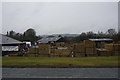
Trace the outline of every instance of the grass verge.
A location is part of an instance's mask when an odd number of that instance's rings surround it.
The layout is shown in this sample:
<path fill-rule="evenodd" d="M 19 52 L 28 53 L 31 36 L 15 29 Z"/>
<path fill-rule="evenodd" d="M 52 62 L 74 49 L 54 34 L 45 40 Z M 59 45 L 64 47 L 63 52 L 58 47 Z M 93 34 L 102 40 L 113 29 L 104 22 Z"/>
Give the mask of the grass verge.
<path fill-rule="evenodd" d="M 119 61 L 119 60 L 118 56 L 107 56 L 101 57 L 103 56 L 99 57 L 101 56 L 97 57 L 73 57 L 75 58 L 67 57 L 2 57 L 2 66 L 13 67 L 83 67 L 81 66 L 85 67 L 89 66 L 90 67 L 100 67 L 104 66 L 109 67 L 118 67 Z"/>

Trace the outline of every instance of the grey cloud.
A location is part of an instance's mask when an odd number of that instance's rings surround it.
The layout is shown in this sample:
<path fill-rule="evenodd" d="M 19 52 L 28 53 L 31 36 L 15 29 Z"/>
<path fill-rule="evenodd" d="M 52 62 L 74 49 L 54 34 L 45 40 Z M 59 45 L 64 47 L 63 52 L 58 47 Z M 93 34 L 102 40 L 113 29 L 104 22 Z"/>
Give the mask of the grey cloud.
<path fill-rule="evenodd" d="M 11 3 L 7 2 L 8 3 L 3 3 L 2 10 L 3 8 L 3 33 L 5 33 L 9 30 L 14 30 L 17 32 L 23 32 L 30 27 L 35 29 L 38 35 L 39 34 L 44 34 L 63 33 L 79 33 L 89 31 L 95 31 L 93 32 L 101 31 L 105 32 L 106 30 L 110 28 L 115 28 L 117 31 L 118 23 L 118 8 L 117 3 L 113 2 L 102 2 L 104 3 L 96 2 L 88 2 L 82 3 L 84 2 L 72 3 L 68 3 L 70 2 L 64 3 L 46 3 L 38 2 L 24 3 L 26 2 L 20 3 L 14 3 L 16 2 Z"/>

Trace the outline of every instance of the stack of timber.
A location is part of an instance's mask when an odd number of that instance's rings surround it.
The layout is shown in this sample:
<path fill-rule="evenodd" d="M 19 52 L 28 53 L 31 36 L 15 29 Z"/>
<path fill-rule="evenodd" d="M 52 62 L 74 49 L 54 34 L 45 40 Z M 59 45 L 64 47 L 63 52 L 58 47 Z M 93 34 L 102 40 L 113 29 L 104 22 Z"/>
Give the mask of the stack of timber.
<path fill-rule="evenodd" d="M 61 57 L 67 57 L 71 55 L 71 51 L 69 46 L 67 46 L 69 45 L 63 42 L 58 42 L 52 45 L 51 46 L 50 52 L 50 56 Z"/>
<path fill-rule="evenodd" d="M 66 46 L 69 50 L 73 51 L 73 49 L 74 43 L 65 43 L 65 48 Z"/>
<path fill-rule="evenodd" d="M 48 44 L 39 44 L 38 47 L 38 53 L 39 55 L 37 56 L 49 56 L 50 54 L 50 45 Z"/>
<path fill-rule="evenodd" d="M 37 55 L 38 54 L 33 54 L 29 53 L 31 54 L 25 54 L 26 57 L 36 57 Z"/>
<path fill-rule="evenodd" d="M 120 41 L 114 41 L 113 44 L 120 44 Z"/>
<path fill-rule="evenodd" d="M 67 49 L 55 49 L 51 51 L 50 55 L 52 56 L 65 57 L 69 57 L 71 53 L 71 51 Z"/>
<path fill-rule="evenodd" d="M 112 55 L 120 55 L 120 44 L 114 44 L 113 48 L 114 46 L 114 54 Z"/>
<path fill-rule="evenodd" d="M 85 56 L 85 48 L 83 43 L 77 43 L 73 44 L 73 55 L 76 57 L 80 57 Z"/>
<path fill-rule="evenodd" d="M 64 47 L 65 45 L 65 43 L 63 42 L 58 42 L 54 44 L 58 47 Z"/>
<path fill-rule="evenodd" d="M 120 55 L 120 44 L 106 44 L 105 47 L 105 49 L 109 50 L 111 53 L 111 55 Z"/>
<path fill-rule="evenodd" d="M 13 54 L 9 54 L 9 56 L 18 56 L 18 53 L 11 53 Z"/>
<path fill-rule="evenodd" d="M 105 49 L 109 50 L 109 51 L 113 52 L 114 50 L 113 45 L 115 44 L 105 44 Z"/>
<path fill-rule="evenodd" d="M 97 52 L 98 56 L 111 56 L 110 51 L 106 49 L 102 48 L 104 49 L 100 48 L 96 50 L 98 51 Z"/>
<path fill-rule="evenodd" d="M 26 54 L 24 55 L 27 56 L 31 57 L 35 57 L 39 56 L 39 48 L 37 47 L 33 47 L 35 48 L 29 48 L 29 52 Z"/>
<path fill-rule="evenodd" d="M 36 48 L 29 48 L 29 52 L 30 54 L 34 54 L 38 52 L 38 49 Z"/>
<path fill-rule="evenodd" d="M 105 44 L 105 42 L 95 42 L 96 46 L 96 48 L 104 48 Z"/>
<path fill-rule="evenodd" d="M 100 48 L 104 48 L 105 46 L 105 42 L 101 42 L 101 44 Z"/>
<path fill-rule="evenodd" d="M 93 41 L 88 40 L 84 40 L 84 43 L 86 56 L 96 56 L 97 55 L 96 52 L 96 43 Z"/>

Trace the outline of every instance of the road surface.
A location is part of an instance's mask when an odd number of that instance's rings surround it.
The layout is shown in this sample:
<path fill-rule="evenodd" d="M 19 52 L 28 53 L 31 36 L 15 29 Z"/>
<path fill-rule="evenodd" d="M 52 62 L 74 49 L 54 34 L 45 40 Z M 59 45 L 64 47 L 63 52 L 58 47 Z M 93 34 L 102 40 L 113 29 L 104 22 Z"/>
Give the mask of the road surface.
<path fill-rule="evenodd" d="M 5 78 L 118 78 L 118 68 L 3 68 L 2 71 L 2 77 Z"/>

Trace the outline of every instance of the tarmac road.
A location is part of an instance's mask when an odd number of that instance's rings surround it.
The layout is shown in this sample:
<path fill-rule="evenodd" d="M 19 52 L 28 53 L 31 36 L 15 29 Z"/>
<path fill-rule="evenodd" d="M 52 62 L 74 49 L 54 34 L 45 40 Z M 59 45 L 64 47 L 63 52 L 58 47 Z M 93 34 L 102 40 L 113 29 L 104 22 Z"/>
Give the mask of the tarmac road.
<path fill-rule="evenodd" d="M 2 68 L 2 77 L 5 78 L 118 78 L 118 69 L 120 68 Z"/>

